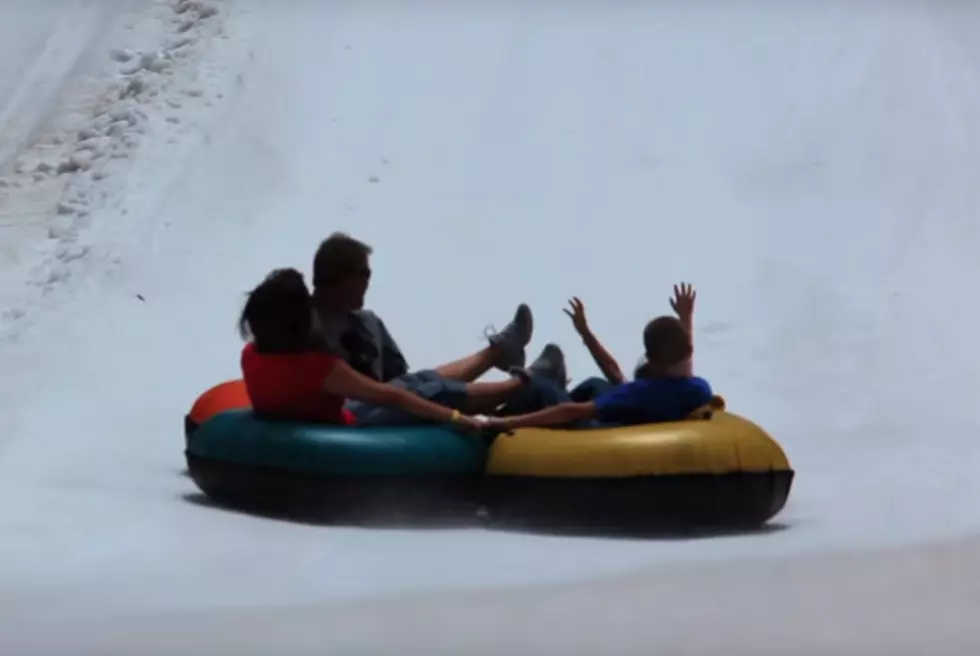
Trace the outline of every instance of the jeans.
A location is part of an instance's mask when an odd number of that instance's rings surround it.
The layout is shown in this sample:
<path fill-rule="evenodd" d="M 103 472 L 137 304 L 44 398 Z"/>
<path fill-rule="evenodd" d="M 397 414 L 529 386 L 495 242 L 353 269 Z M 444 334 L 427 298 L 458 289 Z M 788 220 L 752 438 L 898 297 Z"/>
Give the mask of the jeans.
<path fill-rule="evenodd" d="M 466 384 L 459 381 L 448 379 L 431 370 L 423 370 L 418 372 L 408 373 L 391 380 L 388 384 L 407 390 L 422 398 L 446 407 L 462 410 L 467 402 Z M 346 406 L 355 416 L 358 425 L 366 425 L 380 426 L 421 424 L 429 422 L 410 413 L 397 409 L 350 400 Z"/>
<path fill-rule="evenodd" d="M 615 387 L 615 385 L 604 378 L 596 377 L 592 377 L 585 380 L 575 387 L 569 394 L 571 401 L 578 403 L 592 401 Z"/>

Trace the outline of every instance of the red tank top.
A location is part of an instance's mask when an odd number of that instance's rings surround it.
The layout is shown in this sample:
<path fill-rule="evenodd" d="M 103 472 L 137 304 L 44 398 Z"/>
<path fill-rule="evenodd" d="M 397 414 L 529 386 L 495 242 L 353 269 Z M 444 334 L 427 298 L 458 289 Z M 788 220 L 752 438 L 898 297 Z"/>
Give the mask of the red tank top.
<path fill-rule="evenodd" d="M 340 359 L 329 354 L 317 352 L 305 352 L 293 354 L 260 354 L 250 342 L 243 348 L 241 359 L 243 377 L 253 408 L 258 412 L 303 421 L 351 425 L 355 423 L 353 415 L 344 408 L 345 398 L 328 394 L 322 388 L 323 381 Z"/>

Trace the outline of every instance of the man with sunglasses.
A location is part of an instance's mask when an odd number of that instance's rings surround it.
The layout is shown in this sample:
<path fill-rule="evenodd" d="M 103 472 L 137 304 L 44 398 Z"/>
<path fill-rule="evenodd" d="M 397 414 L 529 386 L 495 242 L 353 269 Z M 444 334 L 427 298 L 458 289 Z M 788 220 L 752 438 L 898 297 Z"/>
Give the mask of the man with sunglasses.
<path fill-rule="evenodd" d="M 463 403 L 467 395 L 466 384 L 474 381 L 493 367 L 508 372 L 525 364 L 525 348 L 531 338 L 534 320 L 527 305 L 521 303 L 512 319 L 502 331 L 488 335 L 488 346 L 473 354 L 435 368 L 410 373 L 406 359 L 380 317 L 363 306 L 371 278 L 370 259 L 372 247 L 344 233 L 334 233 L 321 243 L 314 258 L 313 270 L 314 328 L 321 348 L 342 358 L 357 371 L 380 382 L 388 382 L 405 388 L 429 400 L 453 407 Z M 398 423 L 402 418 L 391 410 L 351 401 L 348 408 L 362 424 Z"/>

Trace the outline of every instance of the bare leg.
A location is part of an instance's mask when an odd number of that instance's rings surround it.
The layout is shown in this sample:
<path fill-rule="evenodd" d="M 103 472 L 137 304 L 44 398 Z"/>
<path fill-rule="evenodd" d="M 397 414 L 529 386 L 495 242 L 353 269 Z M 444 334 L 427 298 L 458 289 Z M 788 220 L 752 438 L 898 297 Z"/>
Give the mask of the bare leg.
<path fill-rule="evenodd" d="M 486 348 L 458 360 L 434 368 L 435 372 L 447 379 L 463 382 L 473 382 L 492 368 L 507 372 L 513 367 L 523 366 L 525 357 L 524 348 L 530 340 L 533 329 L 533 317 L 527 304 L 520 304 L 513 318 L 501 332 L 487 336 L 490 343 Z"/>
<path fill-rule="evenodd" d="M 479 351 L 452 362 L 435 367 L 434 371 L 445 378 L 458 381 L 470 383 L 483 375 L 495 365 L 496 359 L 495 347 L 489 346 Z"/>
<path fill-rule="evenodd" d="M 491 412 L 504 402 L 517 390 L 522 386 L 523 382 L 518 377 L 506 381 L 479 383 L 471 383 L 466 386 L 468 397 L 466 408 L 467 413 L 487 413 Z"/>

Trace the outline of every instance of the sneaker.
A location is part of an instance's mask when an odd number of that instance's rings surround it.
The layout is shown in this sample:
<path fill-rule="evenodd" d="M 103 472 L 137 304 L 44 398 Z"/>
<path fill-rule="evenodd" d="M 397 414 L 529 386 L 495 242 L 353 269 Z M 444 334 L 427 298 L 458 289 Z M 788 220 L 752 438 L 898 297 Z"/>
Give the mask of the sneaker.
<path fill-rule="evenodd" d="M 525 347 L 530 341 L 533 330 L 533 317 L 530 309 L 527 305 L 522 303 L 518 307 L 512 320 L 503 330 L 497 332 L 490 328 L 486 331 L 486 336 L 490 344 L 497 352 L 494 366 L 500 370 L 507 371 L 515 367 L 522 367 L 526 361 Z"/>
<path fill-rule="evenodd" d="M 555 382 L 564 389 L 567 384 L 567 375 L 565 359 L 563 352 L 557 344 L 549 343 L 544 348 L 541 353 L 527 368 L 527 372 L 532 376 L 539 376 Z"/>

